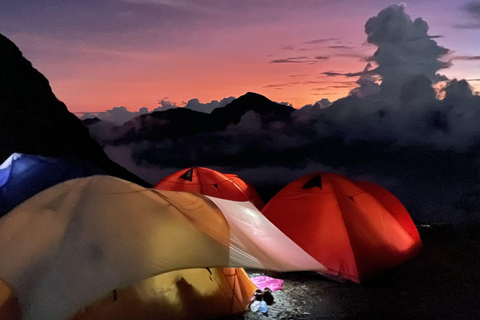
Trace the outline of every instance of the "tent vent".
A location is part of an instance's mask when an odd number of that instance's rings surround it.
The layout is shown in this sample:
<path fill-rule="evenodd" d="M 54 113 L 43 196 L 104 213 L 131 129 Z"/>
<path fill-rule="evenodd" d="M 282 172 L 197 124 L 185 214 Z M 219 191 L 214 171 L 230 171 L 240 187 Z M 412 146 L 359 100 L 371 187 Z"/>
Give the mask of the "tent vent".
<path fill-rule="evenodd" d="M 218 189 L 218 184 L 214 184 L 213 186 Z"/>
<path fill-rule="evenodd" d="M 193 168 L 191 168 L 182 175 L 179 177 L 184 180 L 192 181 L 193 177 Z"/>
<path fill-rule="evenodd" d="M 312 188 L 317 187 L 321 189 L 322 189 L 322 184 L 321 177 L 322 176 L 318 175 L 309 180 L 302 188 L 303 189 L 308 189 Z"/>

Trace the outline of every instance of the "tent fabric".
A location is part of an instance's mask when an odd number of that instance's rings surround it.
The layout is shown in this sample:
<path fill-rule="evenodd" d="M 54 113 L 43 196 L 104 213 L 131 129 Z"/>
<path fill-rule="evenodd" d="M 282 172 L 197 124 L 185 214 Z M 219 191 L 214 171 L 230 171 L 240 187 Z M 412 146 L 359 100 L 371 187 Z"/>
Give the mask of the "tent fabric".
<path fill-rule="evenodd" d="M 198 167 L 194 167 L 177 172 L 172 176 L 168 177 L 157 184 L 155 188 L 161 190 L 173 190 L 180 191 L 184 190 L 193 191 L 206 195 L 213 195 L 224 199 L 251 200 L 260 210 L 263 206 L 263 203 L 258 194 L 251 185 L 248 184 L 235 175 L 224 175 L 219 172 L 210 169 Z M 248 287 L 255 287 L 248 277 L 242 283 L 244 284 L 248 282 Z M 234 272 L 242 275 L 246 274 L 244 269 L 239 269 Z M 223 272 L 232 272 L 236 269 L 228 268 Z M 250 301 L 250 297 L 248 297 L 247 306 Z"/>
<path fill-rule="evenodd" d="M 77 315 L 73 320 L 100 320 L 113 319 L 117 320 L 136 319 L 158 319 L 169 320 L 212 319 L 231 314 L 239 313 L 245 311 L 256 288 L 243 269 L 229 268 L 215 268 L 208 270 L 203 268 L 174 271 L 159 275 L 143 281 L 136 285 L 123 289 L 117 290 L 114 297 L 113 293 L 99 302 L 91 305 Z"/>
<path fill-rule="evenodd" d="M 16 206 L 37 193 L 58 183 L 71 179 L 88 176 L 102 174 L 102 170 L 98 168 L 88 161 L 73 157 L 69 158 L 52 158 L 34 155 L 14 153 L 0 165 L 0 217 L 5 214 Z"/>
<path fill-rule="evenodd" d="M 327 274 L 353 281 L 358 283 L 368 279 L 382 271 L 397 266 L 418 254 L 421 243 L 420 238 L 413 233 L 410 225 L 406 227 L 396 213 L 391 211 L 393 207 L 390 193 L 380 192 L 378 188 L 371 192 L 372 186 L 365 187 L 342 176 L 331 173 L 314 173 L 302 177 L 289 184 L 281 190 L 270 200 L 262 211 L 265 216 L 297 244 L 318 261 L 328 268 Z M 403 218 L 406 213 L 401 213 Z"/>
<path fill-rule="evenodd" d="M 415 240 L 421 244 L 421 241 L 419 233 L 410 215 L 399 199 L 394 195 L 387 190 L 380 186 L 371 182 L 363 181 L 357 181 L 356 184 L 363 188 L 367 192 L 375 196 L 380 202 L 392 215 L 405 229 L 411 236 Z"/>
<path fill-rule="evenodd" d="M 18 299 L 16 298 L 12 289 L 4 280 L 0 278 L 0 319 L 11 320 L 21 320 L 21 308 Z"/>
<path fill-rule="evenodd" d="M 238 176 L 230 174 L 226 175 L 212 169 L 201 167 L 194 167 L 181 170 L 167 177 L 156 184 L 154 188 L 159 190 L 184 191 L 196 192 L 205 195 L 235 201 L 250 201 L 254 203 L 260 211 L 263 206 L 263 203 L 258 194 L 252 186 L 239 178 Z"/>
<path fill-rule="evenodd" d="M 143 188 L 133 183 L 109 176 L 95 176 L 65 181 L 41 192 L 21 204 L 0 219 L 0 275 L 14 290 L 20 302 L 24 319 L 68 319 L 84 307 L 110 294 L 114 289 L 128 287 L 137 282 L 170 271 L 193 268 L 214 267 L 247 267 L 282 271 L 309 270 L 326 271 L 325 267 L 309 255 L 274 226 L 249 202 L 238 202 L 206 197 L 195 193 L 161 191 Z"/>
<path fill-rule="evenodd" d="M 231 180 L 244 191 L 247 195 L 249 199 L 249 201 L 253 203 L 257 209 L 261 210 L 264 206 L 264 203 L 260 196 L 256 190 L 253 185 L 234 174 L 225 174 L 225 176 L 229 178 Z"/>

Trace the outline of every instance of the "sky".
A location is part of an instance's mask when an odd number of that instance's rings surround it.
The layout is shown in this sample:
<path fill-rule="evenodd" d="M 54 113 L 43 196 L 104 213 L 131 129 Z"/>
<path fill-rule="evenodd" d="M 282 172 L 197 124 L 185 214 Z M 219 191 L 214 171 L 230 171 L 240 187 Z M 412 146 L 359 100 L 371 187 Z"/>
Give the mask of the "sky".
<path fill-rule="evenodd" d="M 366 40 L 365 22 L 393 2 L 389 0 L 248 0 L 239 1 L 221 0 L 81 0 L 2 0 L 0 4 L 0 32 L 14 41 L 34 66 L 48 78 L 56 96 L 65 103 L 72 112 L 98 112 L 122 106 L 133 112 L 143 107 L 154 110 L 162 100 L 181 106 L 194 97 L 203 103 L 232 96 L 237 97 L 249 91 L 260 93 L 277 102 L 287 102 L 298 108 L 325 98 L 332 101 L 345 96 L 356 86 L 357 77 L 327 76 L 333 73 L 353 73 L 363 71 L 369 58 L 377 48 Z M 405 2 L 407 13 L 414 19 L 419 17 L 428 22 L 428 34 L 442 47 L 450 49 L 441 59 L 451 62 L 451 66 L 438 72 L 450 78 L 469 79 L 469 83 L 480 90 L 480 58 L 480 2 L 465 0 L 417 0 Z"/>

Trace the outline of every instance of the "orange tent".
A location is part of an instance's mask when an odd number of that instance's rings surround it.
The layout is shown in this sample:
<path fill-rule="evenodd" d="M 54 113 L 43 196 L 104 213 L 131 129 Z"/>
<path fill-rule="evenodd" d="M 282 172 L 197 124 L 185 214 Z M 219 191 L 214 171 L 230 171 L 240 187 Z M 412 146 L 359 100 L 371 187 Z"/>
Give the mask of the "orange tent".
<path fill-rule="evenodd" d="M 157 183 L 154 187 L 156 189 L 174 191 L 187 191 L 196 192 L 205 195 L 219 198 L 227 200 L 240 201 L 251 201 L 260 211 L 263 207 L 263 203 L 260 197 L 252 185 L 244 181 L 234 174 L 223 174 L 217 171 L 208 168 L 200 167 L 193 167 L 181 170 L 169 176 Z"/>
<path fill-rule="evenodd" d="M 397 198 L 381 187 L 370 183 L 352 181 L 342 176 L 331 173 L 315 173 L 301 177 L 286 186 L 268 202 L 262 212 L 269 220 L 308 253 L 328 269 L 328 274 L 347 279 L 358 283 L 371 277 L 384 270 L 395 267 L 417 255 L 422 243 L 415 226 L 408 213 Z"/>

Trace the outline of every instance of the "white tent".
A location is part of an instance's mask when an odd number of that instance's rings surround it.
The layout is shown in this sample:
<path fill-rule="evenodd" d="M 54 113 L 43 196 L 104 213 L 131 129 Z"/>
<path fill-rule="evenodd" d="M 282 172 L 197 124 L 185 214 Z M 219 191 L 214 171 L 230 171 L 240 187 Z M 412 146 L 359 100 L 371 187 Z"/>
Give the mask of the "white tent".
<path fill-rule="evenodd" d="M 20 301 L 24 319 L 67 319 L 86 306 L 109 294 L 114 289 L 129 286 L 137 282 L 168 271 L 192 268 L 225 266 L 259 268 L 282 271 L 307 270 L 326 271 L 325 267 L 312 258 L 268 221 L 250 202 L 236 202 L 207 197 L 191 193 L 151 190 L 123 180 L 107 176 L 95 176 L 67 181 L 43 191 L 23 203 L 0 219 L 0 275 L 15 291 Z"/>

